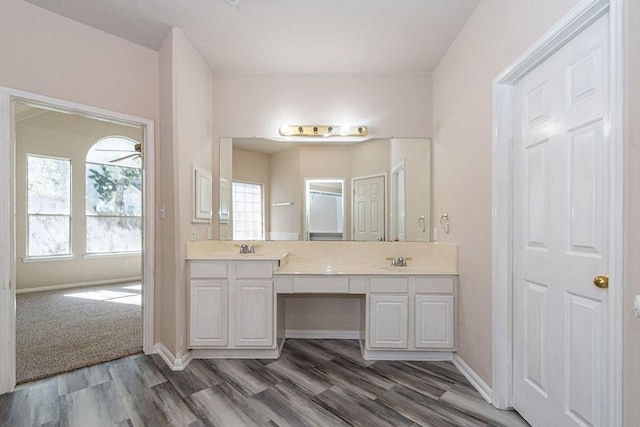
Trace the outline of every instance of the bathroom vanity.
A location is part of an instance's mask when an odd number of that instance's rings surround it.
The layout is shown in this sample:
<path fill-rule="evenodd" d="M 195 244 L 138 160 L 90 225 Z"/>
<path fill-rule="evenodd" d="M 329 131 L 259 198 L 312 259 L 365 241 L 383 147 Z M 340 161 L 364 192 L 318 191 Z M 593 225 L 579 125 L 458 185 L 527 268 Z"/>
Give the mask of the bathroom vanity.
<path fill-rule="evenodd" d="M 285 321 L 285 307 L 290 297 L 304 295 L 358 296 L 359 300 L 359 335 L 363 358 L 374 360 L 450 360 L 456 348 L 456 307 L 457 279 L 456 266 L 457 248 L 453 245 L 440 245 L 432 243 L 384 243 L 340 242 L 339 250 L 330 242 L 266 242 L 253 254 L 240 254 L 230 242 L 205 242 L 188 250 L 189 278 L 189 346 L 195 358 L 277 358 L 286 338 Z M 388 258 L 409 257 L 408 266 L 391 266 Z"/>

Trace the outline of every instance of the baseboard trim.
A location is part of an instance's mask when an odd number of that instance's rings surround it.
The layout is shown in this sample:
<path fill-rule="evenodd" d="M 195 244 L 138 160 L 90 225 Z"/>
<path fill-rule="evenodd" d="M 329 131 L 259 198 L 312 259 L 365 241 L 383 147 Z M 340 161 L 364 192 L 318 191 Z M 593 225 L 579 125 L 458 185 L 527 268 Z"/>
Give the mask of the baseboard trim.
<path fill-rule="evenodd" d="M 365 360 L 388 361 L 451 361 L 453 357 L 453 353 L 450 351 L 419 351 L 397 350 L 375 350 L 367 349 L 361 345 L 362 356 Z"/>
<path fill-rule="evenodd" d="M 175 357 L 172 352 L 167 349 L 162 343 L 156 343 L 153 347 L 151 354 L 158 354 L 165 362 L 169 366 L 172 371 L 180 371 L 184 370 L 193 359 L 193 355 L 191 351 L 187 351 L 182 357 L 178 358 Z"/>
<path fill-rule="evenodd" d="M 102 285 L 141 281 L 141 276 L 131 277 L 116 279 L 105 280 L 85 282 L 78 283 L 57 285 L 38 287 L 32 288 L 16 289 L 16 294 L 27 293 L 56 290 L 81 287 Z"/>
<path fill-rule="evenodd" d="M 285 337 L 291 339 L 361 339 L 360 331 L 356 330 L 295 330 L 287 329 L 285 332 Z"/>
<path fill-rule="evenodd" d="M 279 348 L 267 349 L 244 349 L 240 348 L 226 349 L 211 349 L 192 349 L 191 351 L 193 359 L 277 359 L 279 356 Z"/>
<path fill-rule="evenodd" d="M 453 358 L 452 362 L 456 367 L 467 379 L 482 396 L 488 403 L 493 404 L 493 398 L 492 400 L 493 393 L 492 389 L 476 374 L 470 366 L 466 364 L 463 359 L 461 359 L 459 355 L 455 354 Z"/>

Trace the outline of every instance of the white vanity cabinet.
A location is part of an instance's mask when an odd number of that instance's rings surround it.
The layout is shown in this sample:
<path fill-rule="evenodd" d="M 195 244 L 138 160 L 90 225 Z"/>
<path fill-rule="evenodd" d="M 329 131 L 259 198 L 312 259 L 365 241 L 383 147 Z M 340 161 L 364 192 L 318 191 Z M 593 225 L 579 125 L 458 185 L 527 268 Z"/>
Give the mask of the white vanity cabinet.
<path fill-rule="evenodd" d="M 276 304 L 272 275 L 278 261 L 250 261 L 189 261 L 190 300 L 189 329 L 190 336 L 189 347 L 195 349 L 237 350 L 235 352 L 199 353 L 204 357 L 208 356 L 213 357 L 228 355 L 238 357 L 245 355 L 237 349 L 274 349 L 275 312 Z M 249 352 L 245 356 L 250 357 L 255 355 Z"/>
<path fill-rule="evenodd" d="M 233 264 L 234 288 L 233 304 L 234 320 L 234 344 L 239 347 L 272 347 L 274 343 L 274 286 L 272 277 L 275 266 L 273 262 L 261 262 L 247 261 Z"/>
<path fill-rule="evenodd" d="M 455 351 L 455 301 L 456 281 L 455 276 L 403 276 L 401 277 L 370 277 L 368 287 L 368 307 L 365 355 L 373 359 L 380 356 L 384 358 L 392 357 L 383 350 L 404 351 L 403 357 L 411 357 L 421 351 Z"/>
<path fill-rule="evenodd" d="M 454 326 L 455 318 L 455 279 L 451 277 L 438 277 L 426 278 L 420 277 L 415 279 L 415 293 L 414 305 L 415 309 L 414 344 L 417 349 L 453 349 L 455 345 L 455 330 Z"/>
<path fill-rule="evenodd" d="M 190 316 L 189 341 L 191 347 L 213 347 L 226 346 L 228 342 L 228 295 L 229 291 L 228 266 L 224 264 L 199 262 L 191 262 L 190 267 Z"/>
<path fill-rule="evenodd" d="M 371 348 L 380 348 L 407 349 L 409 344 L 409 334 L 408 330 L 409 320 L 409 297 L 408 293 L 409 277 L 369 277 L 369 327 L 367 345 Z"/>
<path fill-rule="evenodd" d="M 372 348 L 391 348 L 408 349 L 409 297 L 405 295 L 372 294 L 370 297 L 370 329 L 368 345 Z"/>

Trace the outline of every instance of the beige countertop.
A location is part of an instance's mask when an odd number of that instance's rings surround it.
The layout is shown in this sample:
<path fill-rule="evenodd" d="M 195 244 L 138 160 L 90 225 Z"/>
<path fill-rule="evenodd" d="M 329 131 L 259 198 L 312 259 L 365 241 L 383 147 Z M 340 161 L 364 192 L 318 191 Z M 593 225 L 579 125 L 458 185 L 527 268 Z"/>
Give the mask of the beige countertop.
<path fill-rule="evenodd" d="M 242 254 L 238 252 L 230 252 L 210 252 L 198 254 L 193 254 L 185 259 L 189 261 L 215 261 L 213 260 L 223 261 L 280 261 L 286 258 L 288 254 L 287 252 L 275 252 L 271 253 L 267 252 L 262 252 L 246 254 Z"/>
<path fill-rule="evenodd" d="M 256 254 L 239 254 L 240 247 L 243 242 L 225 241 L 200 241 L 187 244 L 187 261 L 228 261 L 232 262 L 253 261 L 278 261 L 279 267 L 274 274 L 279 276 L 292 275 L 377 275 L 385 276 L 396 275 L 457 275 L 457 245 L 422 242 L 318 242 L 296 241 L 248 241 L 244 243 L 256 248 Z M 409 265 L 404 267 L 390 266 L 390 258 L 406 257 Z"/>

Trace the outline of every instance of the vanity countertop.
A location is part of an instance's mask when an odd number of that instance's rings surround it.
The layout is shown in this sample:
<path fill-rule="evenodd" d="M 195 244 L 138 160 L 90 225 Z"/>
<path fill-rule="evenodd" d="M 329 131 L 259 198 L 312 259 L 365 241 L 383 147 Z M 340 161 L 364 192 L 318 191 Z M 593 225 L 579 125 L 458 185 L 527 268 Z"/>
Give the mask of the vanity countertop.
<path fill-rule="evenodd" d="M 288 252 L 264 252 L 244 254 L 237 252 L 207 252 L 209 253 L 192 254 L 186 258 L 189 261 L 281 261 L 287 258 Z"/>
<path fill-rule="evenodd" d="M 304 263 L 289 263 L 283 266 L 274 273 L 274 275 L 457 275 L 457 272 L 444 270 L 441 266 L 421 265 L 416 264 L 405 266 L 378 265 L 362 263 L 345 264 L 319 263 L 306 262 Z"/>

